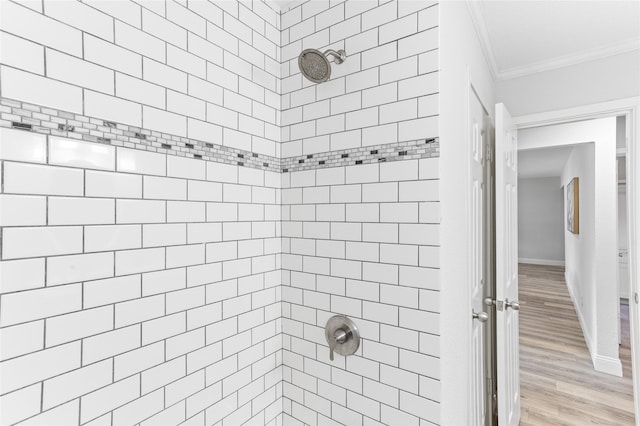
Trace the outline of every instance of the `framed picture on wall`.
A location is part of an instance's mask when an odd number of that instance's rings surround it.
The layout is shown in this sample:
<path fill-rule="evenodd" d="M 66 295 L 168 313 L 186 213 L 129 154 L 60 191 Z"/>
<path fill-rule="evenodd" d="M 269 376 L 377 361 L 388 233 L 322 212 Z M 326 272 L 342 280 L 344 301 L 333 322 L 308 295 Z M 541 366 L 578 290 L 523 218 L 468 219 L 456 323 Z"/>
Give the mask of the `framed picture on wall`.
<path fill-rule="evenodd" d="M 566 187 L 566 203 L 567 225 L 567 229 L 574 234 L 579 234 L 579 177 L 574 177 L 568 184 Z"/>

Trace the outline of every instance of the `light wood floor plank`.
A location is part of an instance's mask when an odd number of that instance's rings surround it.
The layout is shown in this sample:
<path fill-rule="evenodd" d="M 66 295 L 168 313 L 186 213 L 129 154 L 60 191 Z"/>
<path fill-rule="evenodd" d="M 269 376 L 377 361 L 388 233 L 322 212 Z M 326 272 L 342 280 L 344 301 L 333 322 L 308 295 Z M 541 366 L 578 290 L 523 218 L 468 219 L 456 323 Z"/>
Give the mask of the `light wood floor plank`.
<path fill-rule="evenodd" d="M 521 425 L 634 425 L 634 415 L 628 316 L 628 305 L 621 305 L 621 315 L 623 322 L 622 343 L 620 351 L 624 377 L 620 378 L 595 371 L 570 297 L 564 279 L 564 269 L 559 267 L 519 264 L 520 335 Z"/>

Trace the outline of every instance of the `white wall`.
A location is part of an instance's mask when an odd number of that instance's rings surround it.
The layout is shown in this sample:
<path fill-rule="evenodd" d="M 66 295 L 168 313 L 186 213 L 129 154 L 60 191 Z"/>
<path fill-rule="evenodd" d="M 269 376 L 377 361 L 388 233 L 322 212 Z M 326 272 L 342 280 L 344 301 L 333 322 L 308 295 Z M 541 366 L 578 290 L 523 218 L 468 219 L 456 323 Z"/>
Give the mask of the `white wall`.
<path fill-rule="evenodd" d="M 442 241 L 446 242 L 442 248 L 442 282 L 448 284 L 442 287 L 441 302 L 443 306 L 457 306 L 457 309 L 444 309 L 441 314 L 442 340 L 442 424 L 468 424 L 470 415 L 467 408 L 471 406 L 467 390 L 471 388 L 470 366 L 470 309 L 466 304 L 469 299 L 468 277 L 470 276 L 469 259 L 470 236 L 468 232 L 470 205 L 469 195 L 470 187 L 468 168 L 470 153 L 468 138 L 468 119 L 467 114 L 471 83 L 488 112 L 492 116 L 495 102 L 493 82 L 467 6 L 465 2 L 444 2 L 440 5 L 441 57 L 441 99 L 440 103 L 441 163 Z"/>
<path fill-rule="evenodd" d="M 427 149 L 423 139 L 438 136 L 439 80 L 439 5 L 429 1 L 353 1 L 341 2 L 314 1 L 297 4 L 282 15 L 283 105 L 283 136 L 282 157 L 289 171 L 283 174 L 282 205 L 283 262 L 283 415 L 285 424 L 440 424 L 440 338 L 441 312 L 439 266 L 439 160 L 435 158 L 400 158 L 399 151 L 412 148 L 414 140 L 423 140 L 418 149 Z M 348 57 L 342 65 L 333 65 L 331 81 L 313 85 L 301 75 L 296 59 L 302 49 L 312 47 L 322 50 L 346 48 Z M 337 313 L 351 317 L 361 332 L 361 346 L 353 356 L 337 356 L 331 362 L 323 329 L 328 319 Z M 364 152 L 370 159 L 358 164 Z"/>
<path fill-rule="evenodd" d="M 640 95 L 640 56 L 637 50 L 631 52 L 584 63 L 497 82 L 497 101 L 505 103 L 514 116 L 562 109 Z"/>
<path fill-rule="evenodd" d="M 565 241 L 565 278 L 569 291 L 573 298 L 577 313 L 580 318 L 585 339 L 590 348 L 594 347 L 594 337 L 597 332 L 596 297 L 596 290 L 595 237 L 595 156 L 594 144 L 582 144 L 575 146 L 567 162 L 561 178 L 564 185 L 564 196 L 566 200 L 566 187 L 574 177 L 579 177 L 579 234 L 573 234 L 566 227 L 566 201 L 564 205 L 564 218 L 563 234 Z"/>
<path fill-rule="evenodd" d="M 585 323 L 596 325 L 584 335 L 590 335 L 591 342 L 587 341 L 596 370 L 617 374 L 622 374 L 618 355 L 617 324 L 617 295 L 616 286 L 610 283 L 617 282 L 618 267 L 617 259 L 617 180 L 615 163 L 616 159 L 616 118 L 612 117 L 603 119 L 593 120 L 521 130 L 519 136 L 520 150 L 594 142 L 595 146 L 595 181 L 594 185 L 595 195 L 594 220 L 595 225 L 594 241 L 598 241 L 594 251 L 594 264 L 593 283 L 595 290 L 590 293 L 595 298 L 592 319 L 586 318 Z M 569 269 L 570 256 L 566 253 L 570 248 L 565 240 L 565 261 Z"/>
<path fill-rule="evenodd" d="M 553 265 L 564 265 L 564 235 L 563 196 L 560 177 L 546 177 L 544 178 L 519 178 L 518 183 L 518 254 L 520 262 Z"/>
<path fill-rule="evenodd" d="M 273 164 L 280 136 L 276 120 L 281 101 L 276 92 L 279 73 L 279 14 L 263 2 L 147 1 L 0 1 L 0 83 L 1 97 L 0 169 L 3 183 L 0 199 L 1 255 L 0 269 L 1 423 L 54 424 L 127 424 L 230 423 L 274 424 L 280 419 L 282 408 L 279 200 L 280 172 Z M 271 171 L 264 171 L 262 161 L 249 167 L 253 152 L 270 155 Z M 6 129 L 14 122 L 33 125 L 32 131 Z M 238 152 L 246 158 L 238 165 Z"/>

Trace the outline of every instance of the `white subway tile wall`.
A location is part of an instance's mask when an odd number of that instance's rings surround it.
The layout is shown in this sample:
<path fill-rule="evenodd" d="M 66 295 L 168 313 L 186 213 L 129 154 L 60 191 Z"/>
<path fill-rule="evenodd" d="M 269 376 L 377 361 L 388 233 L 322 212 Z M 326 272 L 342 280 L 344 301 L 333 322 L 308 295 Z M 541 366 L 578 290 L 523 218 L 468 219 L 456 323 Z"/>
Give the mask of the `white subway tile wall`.
<path fill-rule="evenodd" d="M 282 410 L 280 273 L 279 196 L 279 173 L 43 135 L 3 128 L 0 143 L 4 189 L 0 197 L 0 223 L 2 227 L 2 259 L 0 263 L 0 311 L 2 424 L 82 424 L 91 422 L 115 424 L 206 424 L 220 420 L 220 411 L 207 409 L 222 400 L 230 420 L 238 415 L 254 424 L 276 423 Z"/>
<path fill-rule="evenodd" d="M 0 197 L 1 254 L 0 267 L 0 424 L 188 424 L 192 425 L 281 424 L 439 424 L 439 163 L 436 150 L 420 144 L 438 136 L 438 2 L 403 0 L 294 1 L 283 9 L 262 1 L 44 1 L 40 3 L 0 1 L 0 94 L 25 104 L 0 105 L 0 171 L 4 185 Z M 188 146 L 195 140 L 227 147 L 221 162 L 190 158 L 193 151 L 168 152 L 146 141 L 99 140 L 109 125 Z M 332 314 L 350 315 L 360 329 L 364 340 L 355 355 L 330 361 L 323 326 Z M 305 48 L 347 50 L 347 61 L 332 65 L 332 79 L 317 86 L 303 78 L 298 69 L 297 56 Z M 10 129 L 12 122 L 35 125 L 34 132 Z M 61 129 L 63 125 L 76 125 L 85 135 Z M 251 157 L 240 166 L 235 149 Z M 272 160 L 259 170 L 263 156 Z"/>
<path fill-rule="evenodd" d="M 440 424 L 439 348 L 439 260 L 438 158 L 426 158 L 358 165 L 352 160 L 345 166 L 283 174 L 282 205 L 283 267 L 283 407 L 285 424 Z M 319 137 L 328 137 L 329 150 L 341 150 L 438 137 L 438 5 L 433 1 L 383 1 L 305 2 L 282 14 L 282 115 L 282 159 L 317 153 L 313 149 L 324 143 Z M 331 81 L 316 86 L 310 83 L 298 72 L 297 55 L 302 47 L 346 49 L 348 57 L 343 65 L 332 64 Z M 360 329 L 363 341 L 355 355 L 331 360 L 323 329 L 328 318 L 336 314 L 351 316 Z M 379 157 L 400 154 L 380 152 Z"/>

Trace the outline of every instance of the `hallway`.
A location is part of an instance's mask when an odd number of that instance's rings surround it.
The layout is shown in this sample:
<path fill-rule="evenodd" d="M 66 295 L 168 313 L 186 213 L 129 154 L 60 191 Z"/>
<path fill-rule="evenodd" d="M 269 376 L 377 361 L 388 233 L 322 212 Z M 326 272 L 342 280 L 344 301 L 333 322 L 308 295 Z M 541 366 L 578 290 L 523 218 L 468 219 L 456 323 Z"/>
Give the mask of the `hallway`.
<path fill-rule="evenodd" d="M 522 307 L 520 313 L 520 369 L 521 391 L 521 425 L 634 425 L 633 398 L 628 323 L 628 305 L 622 305 L 621 313 L 624 323 L 622 336 L 621 357 L 624 377 L 620 378 L 594 371 L 576 314 L 564 281 L 564 269 L 559 267 L 519 264 L 519 293 Z"/>

